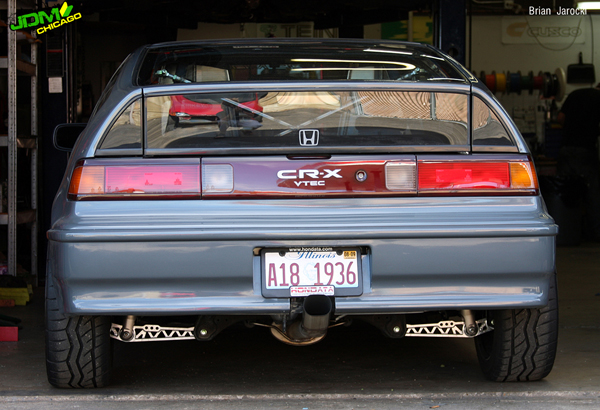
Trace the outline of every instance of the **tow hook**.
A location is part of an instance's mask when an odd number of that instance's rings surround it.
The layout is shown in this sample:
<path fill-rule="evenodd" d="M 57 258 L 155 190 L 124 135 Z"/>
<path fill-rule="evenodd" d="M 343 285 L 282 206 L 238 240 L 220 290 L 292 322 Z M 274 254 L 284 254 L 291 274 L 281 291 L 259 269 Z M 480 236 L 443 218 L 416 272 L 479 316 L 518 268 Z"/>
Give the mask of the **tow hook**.
<path fill-rule="evenodd" d="M 123 327 L 120 332 L 119 336 L 122 340 L 127 342 L 131 341 L 134 337 L 135 333 L 134 332 L 134 328 L 136 317 L 132 315 L 128 315 L 125 320 L 124 326 Z"/>
<path fill-rule="evenodd" d="M 464 320 L 464 331 L 465 335 L 471 337 L 477 335 L 479 332 L 479 327 L 474 318 L 472 310 L 461 310 L 461 314 Z"/>

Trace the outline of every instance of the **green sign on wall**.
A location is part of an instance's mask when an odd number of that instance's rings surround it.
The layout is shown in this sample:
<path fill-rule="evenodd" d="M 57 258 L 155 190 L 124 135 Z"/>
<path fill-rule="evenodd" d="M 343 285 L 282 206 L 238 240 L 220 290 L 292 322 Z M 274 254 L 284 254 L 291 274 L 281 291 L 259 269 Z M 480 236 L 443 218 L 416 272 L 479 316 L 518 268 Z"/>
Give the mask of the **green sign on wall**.
<path fill-rule="evenodd" d="M 433 44 L 433 22 L 431 16 L 413 16 L 413 36 L 412 41 L 429 44 Z M 381 24 L 381 39 L 401 40 L 408 41 L 408 20 L 402 20 L 400 21 Z"/>

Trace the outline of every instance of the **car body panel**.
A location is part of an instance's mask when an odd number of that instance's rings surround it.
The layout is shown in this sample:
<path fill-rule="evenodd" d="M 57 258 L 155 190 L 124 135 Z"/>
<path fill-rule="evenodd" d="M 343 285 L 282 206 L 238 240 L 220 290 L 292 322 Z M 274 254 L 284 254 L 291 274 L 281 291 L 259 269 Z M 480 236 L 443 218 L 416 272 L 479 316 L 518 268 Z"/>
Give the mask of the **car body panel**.
<path fill-rule="evenodd" d="M 446 198 L 415 198 L 259 200 L 170 201 L 168 213 L 159 201 L 111 201 L 111 207 L 98 207 L 96 202 L 70 202 L 71 216 L 59 220 L 49 232 L 53 255 L 61 255 L 54 263 L 56 276 L 65 296 L 65 306 L 71 314 L 112 314 L 132 312 L 139 314 L 198 313 L 196 308 L 215 313 L 237 312 L 248 314 L 274 313 L 287 304 L 278 299 L 261 299 L 259 276 L 257 286 L 256 249 L 286 246 L 360 246 L 368 250 L 362 264 L 367 286 L 362 297 L 337 298 L 336 311 L 357 313 L 394 312 L 448 308 L 458 305 L 473 308 L 543 306 L 547 296 L 547 280 L 554 270 L 554 236 L 558 230 L 549 215 L 539 212 L 541 204 L 538 197 L 504 197 L 486 198 L 470 197 L 450 200 Z M 185 294 L 177 299 L 156 295 L 181 293 Z"/>
<path fill-rule="evenodd" d="M 217 162 L 225 156 L 235 156 L 241 164 L 245 156 L 253 155 L 254 161 L 305 152 L 301 149 L 151 149 L 97 150 L 117 116 L 135 101 L 146 98 L 191 93 L 285 90 L 387 90 L 449 92 L 477 96 L 486 102 L 515 140 L 512 147 L 475 147 L 471 145 L 440 148 L 435 146 L 398 147 L 382 154 L 381 150 L 331 149 L 329 153 L 357 158 L 366 155 L 385 155 L 387 159 L 443 154 L 467 159 L 479 151 L 526 158 L 528 150 L 518 130 L 493 95 L 475 77 L 457 65 L 464 80 L 417 82 L 348 81 L 326 82 L 302 81 L 240 82 L 138 86 L 136 75 L 141 59 L 150 48 L 140 48 L 124 62 L 105 101 L 99 105 L 72 152 L 68 168 L 53 205 L 49 244 L 48 274 L 54 279 L 66 315 L 186 315 L 219 314 L 244 315 L 282 314 L 291 311 L 289 298 L 266 298 L 261 295 L 260 249 L 300 246 L 358 247 L 362 248 L 363 296 L 335 297 L 335 314 L 373 314 L 406 313 L 448 309 L 495 309 L 545 306 L 548 299 L 549 282 L 555 270 L 555 238 L 558 228 L 546 210 L 540 195 L 520 196 L 403 196 L 330 198 L 256 198 L 152 199 L 93 201 L 67 199 L 72 173 L 79 161 L 109 155 L 116 161 L 143 161 L 149 157 L 203 157 L 203 163 Z M 423 50 L 435 50 L 423 45 L 410 45 Z M 252 185 L 247 177 L 245 189 Z"/>

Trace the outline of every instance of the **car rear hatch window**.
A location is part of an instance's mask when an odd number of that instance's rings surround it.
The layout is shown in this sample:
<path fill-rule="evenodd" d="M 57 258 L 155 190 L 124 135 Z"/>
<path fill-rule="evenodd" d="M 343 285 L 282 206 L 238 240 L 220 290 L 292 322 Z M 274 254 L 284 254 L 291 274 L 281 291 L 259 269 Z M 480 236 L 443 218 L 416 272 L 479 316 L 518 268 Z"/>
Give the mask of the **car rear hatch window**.
<path fill-rule="evenodd" d="M 456 151 L 469 149 L 468 125 L 468 95 L 448 92 L 360 90 L 354 91 L 270 91 L 179 94 L 146 98 L 146 154 L 185 152 L 235 151 L 285 149 L 289 152 L 323 150 L 331 153 L 367 149 L 373 151 L 402 151 L 420 147 L 429 150 Z"/>

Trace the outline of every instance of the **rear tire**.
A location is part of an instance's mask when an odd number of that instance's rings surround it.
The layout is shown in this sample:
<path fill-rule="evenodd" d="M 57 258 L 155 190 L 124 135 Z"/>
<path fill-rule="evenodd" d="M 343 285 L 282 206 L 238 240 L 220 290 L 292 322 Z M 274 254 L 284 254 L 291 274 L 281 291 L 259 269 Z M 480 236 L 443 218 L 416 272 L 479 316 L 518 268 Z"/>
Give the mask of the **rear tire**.
<path fill-rule="evenodd" d="M 488 312 L 488 319 L 493 320 L 493 331 L 475 338 L 475 344 L 480 365 L 484 374 L 488 379 L 501 382 L 510 381 L 528 381 L 541 380 L 549 374 L 553 366 L 557 349 L 558 329 L 558 309 L 556 285 L 556 274 L 551 281 L 549 292 L 549 300 L 547 306 L 537 309 L 501 310 Z"/>
<path fill-rule="evenodd" d="M 58 302 L 56 291 L 52 282 L 52 278 L 48 276 L 46 287 L 46 364 L 48 381 L 55 387 L 64 388 L 89 388 L 102 387 L 109 384 L 112 358 L 110 332 L 111 321 L 110 317 L 98 316 L 82 316 L 66 317 L 63 313 Z"/>

